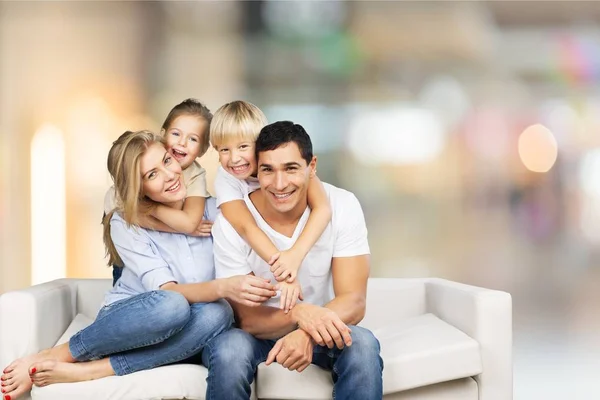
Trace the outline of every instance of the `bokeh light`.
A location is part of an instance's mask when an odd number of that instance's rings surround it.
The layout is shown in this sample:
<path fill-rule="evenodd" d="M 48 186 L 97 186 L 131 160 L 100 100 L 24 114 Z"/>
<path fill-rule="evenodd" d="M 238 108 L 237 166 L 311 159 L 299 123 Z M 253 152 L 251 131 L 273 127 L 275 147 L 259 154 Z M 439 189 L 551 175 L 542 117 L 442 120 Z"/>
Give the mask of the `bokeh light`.
<path fill-rule="evenodd" d="M 558 150 L 556 140 L 550 130 L 540 124 L 535 124 L 525 129 L 520 136 L 518 142 L 518 149 L 520 158 L 524 166 L 532 172 L 544 173 L 549 171 L 556 162 Z"/>

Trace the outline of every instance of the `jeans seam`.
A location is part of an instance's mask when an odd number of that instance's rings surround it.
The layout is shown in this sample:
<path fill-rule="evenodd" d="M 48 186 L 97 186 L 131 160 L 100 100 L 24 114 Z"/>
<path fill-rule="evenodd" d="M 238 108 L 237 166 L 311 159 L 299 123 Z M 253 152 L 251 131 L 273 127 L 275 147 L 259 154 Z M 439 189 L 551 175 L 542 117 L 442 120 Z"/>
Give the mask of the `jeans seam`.
<path fill-rule="evenodd" d="M 74 338 L 69 339 L 69 349 L 72 354 L 73 358 L 79 361 L 85 361 L 90 360 L 95 356 L 90 353 L 85 346 L 81 338 L 80 331 L 74 335 Z M 73 350 L 70 348 L 72 343 L 78 354 L 73 355 Z"/>
<path fill-rule="evenodd" d="M 107 305 L 102 308 L 109 310 L 119 305 L 119 303 L 123 302 L 133 297 L 138 297 L 132 302 L 127 304 L 127 307 L 130 307 L 132 305 L 137 304 L 141 302 L 146 300 L 146 299 L 155 297 L 161 291 L 157 290 L 154 290 L 147 292 L 136 295 L 123 299 L 117 301 L 113 303 Z M 96 319 L 99 321 L 105 319 L 109 314 L 104 314 L 99 318 Z M 147 294 L 145 297 L 141 295 Z"/>
<path fill-rule="evenodd" d="M 118 372 L 120 371 L 114 371 L 115 375 L 119 376 L 126 375 L 132 373 L 132 371 L 124 356 L 116 354 L 109 357 L 109 361 L 112 359 L 114 359 L 118 365 L 121 373 Z"/>
<path fill-rule="evenodd" d="M 212 335 L 204 342 L 183 353 L 179 353 L 179 356 L 174 356 L 160 363 L 155 363 L 151 368 L 153 368 L 157 366 L 164 365 L 181 360 L 187 358 L 192 355 L 196 354 L 200 351 L 205 347 L 207 347 L 209 342 L 215 337 L 224 331 L 214 331 Z M 212 357 L 212 351 L 211 354 Z"/>
<path fill-rule="evenodd" d="M 210 371 L 211 367 L 209 366 L 214 365 L 213 360 L 213 349 L 212 349 L 210 341 L 206 344 L 204 351 L 208 350 L 209 352 L 209 358 L 208 356 L 209 362 L 208 364 L 207 385 L 206 400 L 212 400 L 212 395 L 211 386 L 212 386 L 208 380 L 210 378 L 212 378 Z"/>
<path fill-rule="evenodd" d="M 180 332 L 183 328 L 183 325 L 181 328 L 177 329 L 173 329 L 166 334 L 160 337 L 148 342 L 145 342 L 141 344 L 117 350 L 111 353 L 112 354 L 120 353 L 125 352 L 131 350 L 137 349 L 150 346 L 161 343 L 162 342 L 174 335 Z"/>

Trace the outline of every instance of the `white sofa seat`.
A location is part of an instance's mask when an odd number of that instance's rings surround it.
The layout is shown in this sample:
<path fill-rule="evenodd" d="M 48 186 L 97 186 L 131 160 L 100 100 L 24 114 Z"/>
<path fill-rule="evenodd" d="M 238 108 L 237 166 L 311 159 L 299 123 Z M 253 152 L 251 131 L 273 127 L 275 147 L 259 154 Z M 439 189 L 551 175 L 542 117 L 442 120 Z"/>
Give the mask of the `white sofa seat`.
<path fill-rule="evenodd" d="M 372 330 L 380 341 L 384 368 L 384 395 L 385 399 L 440 400 L 508 400 L 512 399 L 511 322 L 511 302 L 509 294 L 436 279 L 369 279 L 367 313 L 361 325 Z M 0 296 L 0 367 L 13 359 L 65 341 L 73 334 L 93 321 L 105 292 L 110 286 L 110 280 L 91 280 L 63 279 Z M 41 388 L 35 387 L 30 395 L 37 400 L 64 399 L 204 399 L 207 370 L 202 366 L 182 364 L 162 367 L 129 375 L 73 384 L 59 384 Z M 258 368 L 253 395 L 260 399 L 331 399 L 332 381 L 330 372 L 311 365 L 303 373 L 291 372 L 276 364 L 267 367 L 263 362 Z"/>
<path fill-rule="evenodd" d="M 478 343 L 459 330 L 431 314 L 424 314 L 394 323 L 387 327 L 374 330 L 374 334 L 380 340 L 381 352 L 384 363 L 384 395 L 404 391 L 410 389 L 477 375 L 482 372 L 481 357 Z M 291 398 L 296 399 L 330 399 L 333 385 L 330 371 L 311 365 L 301 374 L 289 371 L 278 364 L 267 366 L 263 362 L 258 369 L 258 398 L 265 399 Z"/>

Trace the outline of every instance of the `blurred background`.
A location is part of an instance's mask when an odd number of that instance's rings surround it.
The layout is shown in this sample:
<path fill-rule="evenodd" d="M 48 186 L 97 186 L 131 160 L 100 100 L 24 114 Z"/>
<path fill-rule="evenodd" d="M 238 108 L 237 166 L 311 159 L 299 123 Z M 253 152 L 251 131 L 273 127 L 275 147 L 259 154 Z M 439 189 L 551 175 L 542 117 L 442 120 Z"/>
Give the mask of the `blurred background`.
<path fill-rule="evenodd" d="M 600 289 L 600 6 L 597 2 L 556 1 L 378 2 L 257 1 L 253 2 L 80 2 L 0 2 L 0 293 L 61 277 L 110 277 L 105 264 L 100 225 L 104 194 L 111 182 L 106 171 L 106 156 L 112 141 L 126 129 L 158 129 L 170 108 L 185 98 L 196 97 L 215 110 L 226 101 L 246 99 L 262 107 L 270 121 L 288 118 L 304 125 L 313 138 L 321 179 L 355 192 L 366 214 L 372 253 L 373 277 L 439 277 L 507 291 L 513 295 L 514 327 L 515 399 L 600 399 Z M 212 149 L 202 159 L 211 186 L 218 159 Z"/>

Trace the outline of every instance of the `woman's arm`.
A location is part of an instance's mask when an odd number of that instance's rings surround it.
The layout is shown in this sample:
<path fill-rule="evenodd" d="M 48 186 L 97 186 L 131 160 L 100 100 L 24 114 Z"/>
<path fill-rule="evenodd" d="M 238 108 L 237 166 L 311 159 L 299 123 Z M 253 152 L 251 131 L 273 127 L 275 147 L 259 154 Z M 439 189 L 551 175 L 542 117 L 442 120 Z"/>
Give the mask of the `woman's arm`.
<path fill-rule="evenodd" d="M 250 307 L 255 307 L 260 305 L 275 295 L 275 290 L 268 280 L 257 277 L 253 275 L 238 275 L 227 278 L 217 279 L 206 282 L 187 284 L 179 284 L 175 282 L 168 282 L 160 286 L 160 289 L 175 291 L 181 294 L 187 299 L 189 303 L 212 302 L 221 298 L 225 298 L 234 302 Z"/>
<path fill-rule="evenodd" d="M 280 251 L 277 248 L 268 237 L 257 225 L 255 220 L 243 200 L 236 200 L 221 204 L 220 208 L 223 215 L 236 231 L 252 248 L 262 259 L 269 263 L 274 255 Z"/>

